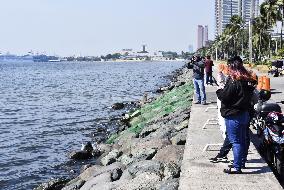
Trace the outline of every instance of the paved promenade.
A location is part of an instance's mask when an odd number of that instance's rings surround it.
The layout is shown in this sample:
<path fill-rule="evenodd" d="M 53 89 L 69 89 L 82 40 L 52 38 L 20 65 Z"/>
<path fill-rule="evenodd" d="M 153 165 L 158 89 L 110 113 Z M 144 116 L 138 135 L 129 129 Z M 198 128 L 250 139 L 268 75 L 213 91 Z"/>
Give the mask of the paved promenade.
<path fill-rule="evenodd" d="M 205 150 L 207 144 L 215 144 L 222 143 L 223 141 L 219 127 L 214 120 L 208 122 L 213 124 L 206 125 L 204 130 L 203 128 L 208 119 L 217 118 L 217 109 L 208 109 L 207 113 L 205 111 L 207 107 L 216 107 L 216 87 L 211 87 L 206 87 L 207 97 L 209 104 L 205 106 L 201 105 L 193 105 L 192 107 L 187 138 L 187 143 L 185 147 L 184 156 L 181 171 L 180 185 L 179 190 L 200 190 L 202 189 L 211 190 L 278 190 L 283 189 L 268 166 L 258 153 L 255 147 L 258 141 L 252 137 L 248 157 L 248 162 L 246 165 L 247 169 L 243 169 L 243 174 L 230 175 L 223 173 L 223 169 L 227 168 L 228 163 L 211 163 L 208 159 L 215 156 L 220 148 L 220 146 L 211 145 Z M 275 89 L 271 100 L 277 101 L 281 100 L 281 96 L 283 97 L 281 91 Z M 272 79 L 272 89 L 274 83 L 277 84 L 275 88 L 283 87 L 283 82 L 279 79 Z M 232 150 L 229 155 L 229 160 L 233 160 Z M 279 82 L 275 83 L 274 80 Z"/>

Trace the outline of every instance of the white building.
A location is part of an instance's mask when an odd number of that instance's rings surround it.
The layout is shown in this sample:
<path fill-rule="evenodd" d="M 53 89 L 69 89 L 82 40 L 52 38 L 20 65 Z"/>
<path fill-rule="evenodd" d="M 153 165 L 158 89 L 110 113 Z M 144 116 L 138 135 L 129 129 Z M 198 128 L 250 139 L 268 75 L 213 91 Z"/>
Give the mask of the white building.
<path fill-rule="evenodd" d="M 197 38 L 197 49 L 199 49 L 203 47 L 204 47 L 204 27 L 202 25 L 198 25 Z"/>
<path fill-rule="evenodd" d="M 244 21 L 246 26 L 248 26 L 249 21 L 251 18 L 259 15 L 259 0 L 215 0 L 215 20 L 216 32 L 215 30 L 216 36 L 221 35 L 224 29 L 225 29 L 226 25 L 230 23 L 230 20 L 233 15 L 238 15 L 242 17 Z"/>

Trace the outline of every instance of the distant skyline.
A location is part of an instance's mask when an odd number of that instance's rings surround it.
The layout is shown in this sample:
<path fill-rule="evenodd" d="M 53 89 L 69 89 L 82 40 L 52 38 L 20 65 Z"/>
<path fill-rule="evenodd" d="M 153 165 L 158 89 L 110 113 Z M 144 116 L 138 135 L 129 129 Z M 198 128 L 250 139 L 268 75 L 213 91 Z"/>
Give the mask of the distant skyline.
<path fill-rule="evenodd" d="M 213 39 L 215 30 L 214 21 L 214 0 L 174 0 L 76 0 L 0 0 L 1 4 L 0 13 L 1 20 L 0 41 L 0 52 L 5 53 L 9 51 L 10 53 L 23 54 L 32 50 L 40 53 L 44 52 L 51 55 L 56 54 L 61 56 L 82 55 L 82 56 L 91 55 L 99 56 L 108 53 L 120 52 L 123 48 L 131 48 L 135 50 L 142 50 L 142 44 L 147 44 L 147 50 L 151 51 L 162 50 L 164 51 L 171 50 L 179 52 L 188 50 L 189 45 L 193 45 L 196 50 L 197 25 L 209 25 L 209 39 Z"/>

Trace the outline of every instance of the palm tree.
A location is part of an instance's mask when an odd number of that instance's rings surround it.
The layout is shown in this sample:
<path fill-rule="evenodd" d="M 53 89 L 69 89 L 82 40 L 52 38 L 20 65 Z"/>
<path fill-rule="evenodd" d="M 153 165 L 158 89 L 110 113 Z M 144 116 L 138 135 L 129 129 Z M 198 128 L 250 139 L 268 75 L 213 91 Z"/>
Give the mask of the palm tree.
<path fill-rule="evenodd" d="M 255 60 L 259 61 L 264 53 L 266 51 L 269 49 L 268 44 L 270 37 L 267 31 L 269 28 L 269 26 L 267 21 L 265 18 L 267 17 L 263 17 L 261 16 L 256 18 L 255 17 L 253 24 L 253 45 L 255 50 L 254 52 L 255 56 Z"/>
<path fill-rule="evenodd" d="M 283 19 L 284 13 L 284 1 L 282 0 L 276 0 L 276 5 L 277 5 L 279 10 L 281 13 L 281 20 L 280 18 L 281 24 L 281 31 L 280 46 L 282 50 L 283 47 L 283 43 L 282 38 L 284 23 L 284 17 Z"/>
<path fill-rule="evenodd" d="M 226 27 L 224 31 L 224 34 L 226 39 L 231 45 L 227 48 L 229 48 L 229 55 L 231 56 L 239 54 L 239 53 L 241 49 L 242 39 L 241 35 L 243 31 L 243 27 L 244 23 L 241 17 L 237 15 L 233 15 L 230 20 L 230 22 Z"/>

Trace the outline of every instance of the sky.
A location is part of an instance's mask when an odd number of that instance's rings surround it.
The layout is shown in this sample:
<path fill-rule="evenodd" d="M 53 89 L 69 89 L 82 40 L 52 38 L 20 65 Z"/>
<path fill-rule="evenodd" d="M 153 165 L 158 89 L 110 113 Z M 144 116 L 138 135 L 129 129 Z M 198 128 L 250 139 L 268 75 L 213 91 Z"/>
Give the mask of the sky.
<path fill-rule="evenodd" d="M 214 39 L 214 4 L 215 0 L 0 0 L 0 16 L 1 20 L 0 35 L 0 52 L 4 53 L 8 52 L 20 55 L 24 54 L 31 50 L 34 52 L 65 56 L 80 55 L 84 56 L 91 55 L 98 56 L 110 53 L 119 52 L 123 49 L 130 48 L 137 51 L 142 49 L 142 44 L 146 44 L 149 51 L 188 51 L 189 45 L 193 45 L 196 49 L 197 39 L 197 25 L 209 25 L 209 39 Z"/>

